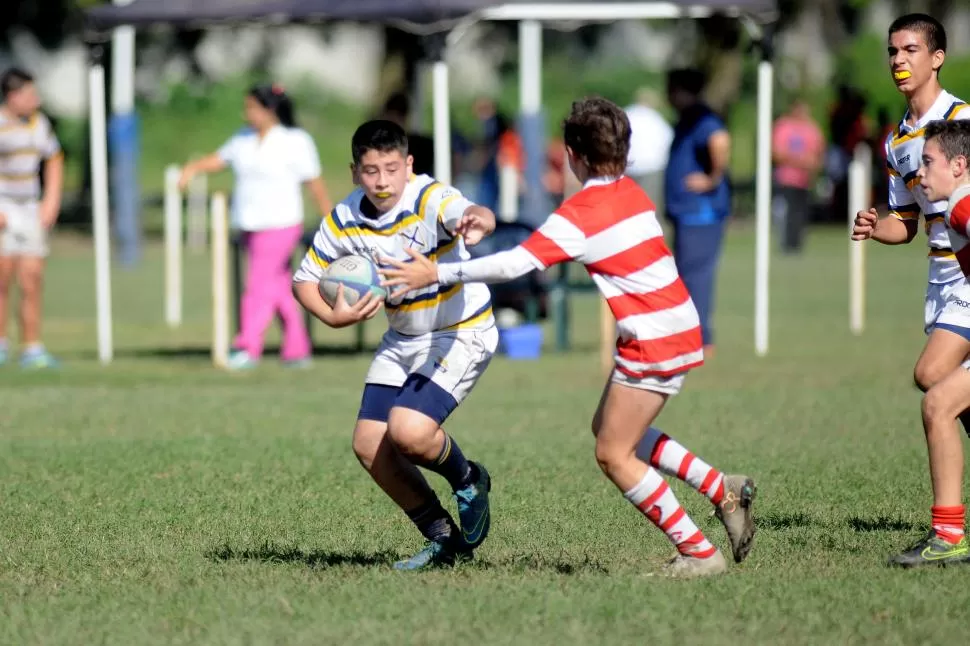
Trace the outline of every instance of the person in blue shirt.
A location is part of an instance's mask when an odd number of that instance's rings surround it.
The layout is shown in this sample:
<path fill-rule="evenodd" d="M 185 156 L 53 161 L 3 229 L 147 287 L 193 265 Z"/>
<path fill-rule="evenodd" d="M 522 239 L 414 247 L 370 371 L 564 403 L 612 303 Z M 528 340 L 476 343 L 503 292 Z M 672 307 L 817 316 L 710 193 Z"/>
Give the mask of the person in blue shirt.
<path fill-rule="evenodd" d="M 706 80 L 702 72 L 694 69 L 677 69 L 668 73 L 667 86 L 668 100 L 678 115 L 665 176 L 665 204 L 667 217 L 673 226 L 674 235 L 673 252 L 679 272 L 686 285 L 700 316 L 705 350 L 709 353 L 713 348 L 713 333 L 711 325 L 716 271 L 723 239 L 725 222 L 731 211 L 731 192 L 726 174 L 730 155 L 730 138 L 723 120 L 701 100 Z"/>

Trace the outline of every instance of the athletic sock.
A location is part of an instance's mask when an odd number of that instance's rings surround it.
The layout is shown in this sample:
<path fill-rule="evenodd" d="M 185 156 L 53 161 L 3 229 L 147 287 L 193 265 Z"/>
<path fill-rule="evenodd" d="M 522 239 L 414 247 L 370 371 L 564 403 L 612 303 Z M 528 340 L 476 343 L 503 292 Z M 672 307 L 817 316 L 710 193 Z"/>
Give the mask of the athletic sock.
<path fill-rule="evenodd" d="M 723 473 L 714 468 L 693 454 L 680 444 L 658 429 L 650 427 L 636 449 L 637 457 L 665 474 L 682 480 L 708 498 L 716 505 L 720 504 L 724 494 Z"/>
<path fill-rule="evenodd" d="M 655 469 L 649 468 L 642 480 L 633 488 L 624 494 L 625 498 L 635 505 L 650 521 L 665 533 L 681 554 L 701 559 L 713 556 L 716 550 L 681 507 L 669 485 Z"/>
<path fill-rule="evenodd" d="M 437 458 L 430 463 L 421 465 L 426 468 L 444 477 L 449 483 L 455 492 L 474 483 L 478 475 L 477 471 L 470 462 L 466 459 L 457 443 L 445 432 L 445 440 Z"/>
<path fill-rule="evenodd" d="M 413 510 L 406 512 L 409 518 L 426 539 L 433 542 L 446 543 L 454 536 L 458 536 L 458 530 L 452 518 L 442 506 L 436 497 L 432 502 L 427 503 Z"/>
<path fill-rule="evenodd" d="M 964 538 L 965 532 L 965 508 L 962 504 L 958 506 L 934 506 L 931 508 L 932 520 L 932 526 L 936 533 L 937 537 L 951 544 L 957 544 Z"/>

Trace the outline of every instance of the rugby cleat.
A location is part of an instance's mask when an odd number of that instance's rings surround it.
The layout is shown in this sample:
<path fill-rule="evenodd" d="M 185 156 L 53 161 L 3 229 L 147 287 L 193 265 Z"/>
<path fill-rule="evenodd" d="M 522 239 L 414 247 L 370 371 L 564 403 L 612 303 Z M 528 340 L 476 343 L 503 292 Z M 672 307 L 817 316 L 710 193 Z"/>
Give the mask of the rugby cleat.
<path fill-rule="evenodd" d="M 463 549 L 457 549 L 452 546 L 442 542 L 431 541 L 427 543 L 422 549 L 413 556 L 394 563 L 393 568 L 400 571 L 411 571 L 441 567 L 450 567 L 459 562 L 468 561 L 472 559 L 472 551 Z"/>
<path fill-rule="evenodd" d="M 753 519 L 752 512 L 753 502 L 757 491 L 755 483 L 751 478 L 741 475 L 725 475 L 723 483 L 724 493 L 722 500 L 715 510 L 715 515 L 720 519 L 726 530 L 731 546 L 734 559 L 736 563 L 742 562 L 747 556 L 752 546 L 756 529 Z"/>
<path fill-rule="evenodd" d="M 951 565 L 963 565 L 970 564 L 970 544 L 964 536 L 956 545 L 937 537 L 935 530 L 931 529 L 925 537 L 906 550 L 890 559 L 888 564 L 892 567 L 911 568 L 930 566 L 944 567 Z"/>
<path fill-rule="evenodd" d="M 490 527 L 489 493 L 491 486 L 490 476 L 484 466 L 478 463 L 471 462 L 472 467 L 478 470 L 478 477 L 474 483 L 454 492 L 457 505 L 462 537 L 466 545 L 470 549 L 477 548 L 487 537 Z"/>

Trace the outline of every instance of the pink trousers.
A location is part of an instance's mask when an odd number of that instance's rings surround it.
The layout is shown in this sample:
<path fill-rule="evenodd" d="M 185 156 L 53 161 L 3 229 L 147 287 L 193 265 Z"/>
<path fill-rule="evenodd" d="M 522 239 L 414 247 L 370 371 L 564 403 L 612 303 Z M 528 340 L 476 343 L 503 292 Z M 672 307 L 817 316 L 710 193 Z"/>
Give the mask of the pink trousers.
<path fill-rule="evenodd" d="M 282 336 L 281 359 L 286 360 L 301 359 L 310 356 L 311 348 L 301 309 L 292 294 L 292 277 L 290 264 L 293 253 L 301 238 L 303 229 L 301 225 L 286 228 L 244 233 L 241 241 L 247 252 L 248 264 L 245 289 L 241 301 L 240 331 L 233 344 L 235 349 L 246 351 L 253 358 L 259 359 L 263 352 L 265 332 L 278 312 L 282 320 Z"/>

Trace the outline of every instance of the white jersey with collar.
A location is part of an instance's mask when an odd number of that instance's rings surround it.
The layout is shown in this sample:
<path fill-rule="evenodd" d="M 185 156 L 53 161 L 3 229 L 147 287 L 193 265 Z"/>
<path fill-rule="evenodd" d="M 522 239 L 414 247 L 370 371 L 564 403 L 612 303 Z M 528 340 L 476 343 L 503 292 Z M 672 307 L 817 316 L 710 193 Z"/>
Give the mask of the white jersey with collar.
<path fill-rule="evenodd" d="M 942 91 L 930 110 L 914 125 L 908 125 L 909 115 L 908 111 L 898 126 L 887 138 L 885 143 L 889 180 L 889 208 L 892 216 L 905 221 L 918 221 L 922 212 L 929 246 L 929 265 L 928 282 L 932 284 L 946 284 L 963 278 L 962 272 L 951 247 L 945 219 L 948 201 L 930 202 L 920 188 L 917 173 L 921 165 L 926 126 L 930 121 L 965 119 L 970 118 L 970 111 L 967 104 L 946 91 Z"/>
<path fill-rule="evenodd" d="M 467 207 L 474 205 L 456 189 L 441 183 L 426 175 L 412 176 L 395 208 L 374 219 L 365 215 L 360 207 L 366 198 L 363 190 L 357 189 L 324 218 L 293 280 L 318 282 L 327 266 L 337 258 L 348 255 L 368 256 L 377 263 L 380 256 L 405 261 L 411 260 L 405 250 L 413 247 L 436 262 L 456 262 L 470 258 L 460 237 L 453 233 Z M 400 298 L 386 301 L 386 311 L 390 328 L 402 334 L 414 336 L 435 332 L 474 328 L 481 329 L 494 325 L 489 288 L 483 284 L 458 284 L 449 286 L 435 285 L 410 292 Z"/>

